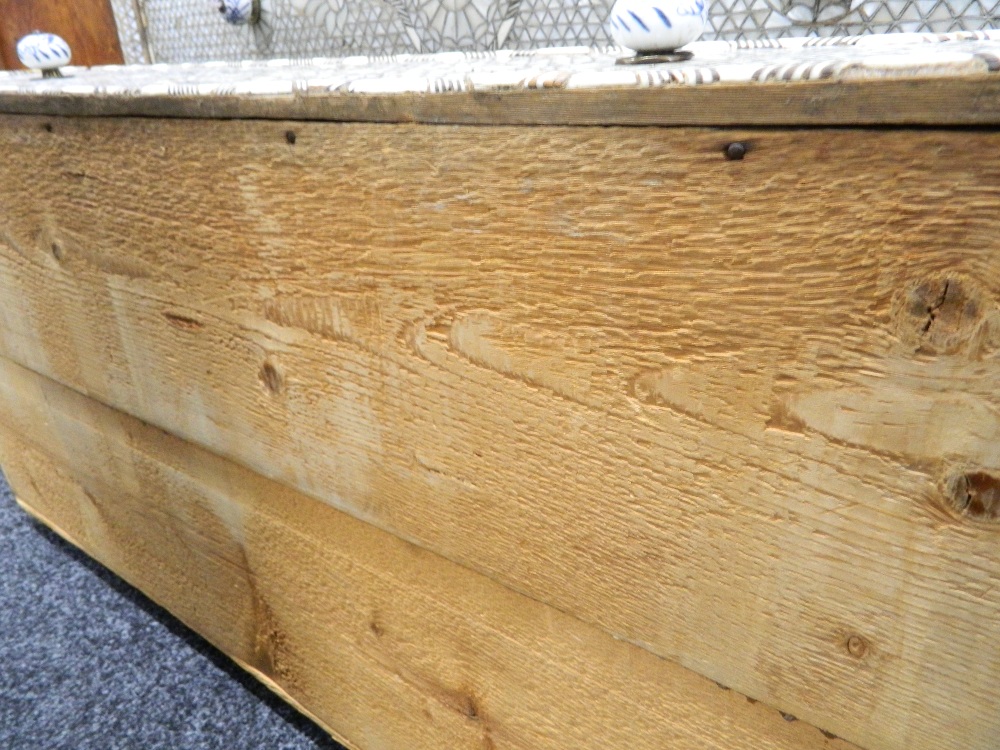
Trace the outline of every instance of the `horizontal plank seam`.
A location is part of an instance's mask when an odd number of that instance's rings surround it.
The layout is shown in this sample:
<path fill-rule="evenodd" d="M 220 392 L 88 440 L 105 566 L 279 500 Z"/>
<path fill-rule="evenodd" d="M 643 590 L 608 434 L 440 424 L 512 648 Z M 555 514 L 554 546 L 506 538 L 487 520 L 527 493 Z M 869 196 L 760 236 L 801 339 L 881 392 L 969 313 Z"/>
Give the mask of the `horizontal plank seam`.
<path fill-rule="evenodd" d="M 594 628 L 598 630 L 607 637 L 626 644 L 634 648 L 639 648 L 662 661 L 674 664 L 697 675 L 701 678 L 715 682 L 722 688 L 732 690 L 729 686 L 724 686 L 701 672 L 650 650 L 643 644 L 610 632 L 598 623 L 585 620 L 576 615 L 548 602 L 543 601 L 529 594 L 510 587 L 503 582 L 496 579 L 484 572 L 449 558 L 437 552 L 416 544 L 422 551 L 439 559 L 468 571 L 474 575 L 483 577 L 517 596 L 521 596 L 545 608 L 550 609 L 586 626 Z M 261 476 L 267 481 L 277 484 L 281 483 L 263 476 L 254 470 L 217 453 L 199 444 L 194 443 L 163 428 L 148 422 L 135 415 L 128 414 L 90 395 L 81 393 L 75 389 L 21 364 L 5 357 L 0 358 L 12 363 L 29 371 L 41 379 L 76 393 L 97 403 L 116 414 L 121 414 L 153 430 L 157 430 L 192 446 L 198 450 L 224 461 L 235 464 L 244 470 Z M 33 509 L 29 509 L 24 502 L 19 500 L 19 504 L 27 511 L 53 530 L 70 543 L 86 552 L 84 547 Z M 331 511 L 344 515 L 403 541 L 413 543 L 390 530 L 379 527 L 363 519 L 359 519 L 339 509 L 330 507 Z M 48 450 L 38 444 L 29 436 L 18 433 L 18 440 L 28 445 L 43 455 L 49 456 Z M 776 711 L 784 716 L 788 714 L 780 708 L 758 699 L 753 699 L 756 703 Z M 296 488 L 290 488 L 295 492 L 318 502 L 320 501 Z M 0 423 L 13 432 L 15 430 L 0 416 Z M 810 726 L 819 731 L 823 731 L 821 727 L 802 721 L 805 725 Z M 746 695 L 734 689 L 734 694 L 743 695 L 747 700 L 751 700 L 751 696 Z M 130 446 L 133 450 L 144 453 L 138 446 Z M 148 456 L 150 460 L 159 461 L 155 456 Z M 285 693 L 282 691 L 278 694 L 284 697 Z M 118 576 L 118 571 L 113 571 Z"/>

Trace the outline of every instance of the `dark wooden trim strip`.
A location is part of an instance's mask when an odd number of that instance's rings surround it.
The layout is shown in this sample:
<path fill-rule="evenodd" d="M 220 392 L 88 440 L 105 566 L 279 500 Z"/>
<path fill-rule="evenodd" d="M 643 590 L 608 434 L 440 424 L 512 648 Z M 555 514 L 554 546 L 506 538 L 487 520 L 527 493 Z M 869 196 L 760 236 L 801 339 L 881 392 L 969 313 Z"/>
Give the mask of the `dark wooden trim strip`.
<path fill-rule="evenodd" d="M 53 94 L 0 93 L 0 113 L 64 116 L 140 116 L 174 118 L 263 119 L 486 125 L 782 126 L 987 126 L 1000 124 L 1000 77 L 987 74 L 979 76 L 838 81 L 720 84 L 643 89 L 544 90 L 427 94 L 337 94 L 260 97 L 203 95 L 191 96 L 110 96 Z"/>

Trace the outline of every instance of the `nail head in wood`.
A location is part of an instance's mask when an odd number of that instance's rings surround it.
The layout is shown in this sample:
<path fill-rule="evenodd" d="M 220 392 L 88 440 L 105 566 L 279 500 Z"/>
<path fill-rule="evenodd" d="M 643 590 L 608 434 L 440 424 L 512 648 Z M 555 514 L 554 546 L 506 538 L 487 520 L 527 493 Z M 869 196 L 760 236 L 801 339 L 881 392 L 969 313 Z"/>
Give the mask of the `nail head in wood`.
<path fill-rule="evenodd" d="M 727 159 L 732 160 L 742 160 L 745 156 L 748 150 L 747 145 L 742 142 L 732 142 L 726 146 L 724 153 Z"/>

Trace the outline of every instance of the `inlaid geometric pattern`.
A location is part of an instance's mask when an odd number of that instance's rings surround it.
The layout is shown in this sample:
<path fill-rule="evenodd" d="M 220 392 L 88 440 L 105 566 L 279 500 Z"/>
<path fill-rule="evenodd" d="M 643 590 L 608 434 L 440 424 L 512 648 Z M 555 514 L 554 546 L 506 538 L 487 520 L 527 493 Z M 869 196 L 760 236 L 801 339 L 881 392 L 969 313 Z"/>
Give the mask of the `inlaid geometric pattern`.
<path fill-rule="evenodd" d="M 527 49 L 541 47 L 570 45 L 599 46 L 613 43 L 605 26 L 614 0 L 523 0 L 518 18 L 511 32 L 507 46 L 511 48 Z"/>
<path fill-rule="evenodd" d="M 110 0 L 117 27 L 120 44 L 125 64 L 138 64 L 151 62 L 145 41 L 144 30 L 139 19 L 139 11 L 135 0 Z"/>
<path fill-rule="evenodd" d="M 800 0 L 716 0 L 711 7 L 709 23 L 711 28 L 703 38 L 736 39 L 779 38 L 789 36 L 821 36 L 858 35 L 868 33 L 918 32 L 942 33 L 988 29 L 1000 24 L 1000 0 L 817 0 L 811 3 Z"/>
<path fill-rule="evenodd" d="M 760 84 L 796 80 L 827 80 L 849 75 L 850 79 L 919 76 L 931 66 L 939 76 L 1000 75 L 1000 32 L 969 32 L 947 36 L 925 34 L 873 35 L 829 39 L 791 38 L 768 42 L 724 41 L 692 42 L 692 59 L 666 65 L 642 66 L 616 65 L 624 49 L 567 47 L 533 51 L 456 52 L 376 57 L 319 58 L 303 60 L 221 62 L 65 68 L 66 78 L 44 78 L 36 72 L 21 71 L 0 73 L 0 91 L 28 95 L 115 96 L 141 100 L 145 97 L 204 96 L 248 98 L 281 96 L 326 97 L 360 93 L 375 94 L 428 93 L 546 88 L 654 87 L 679 85 L 711 85 L 719 82 Z"/>
<path fill-rule="evenodd" d="M 228 25 L 223 19 L 214 0 L 114 0 L 117 15 L 133 1 L 141 7 L 150 58 L 157 62 L 167 62 L 418 53 L 457 50 L 527 49 L 558 46 L 603 46 L 611 43 L 605 24 L 614 0 L 261 0 L 261 22 L 253 27 Z M 856 35 L 877 32 L 945 32 L 981 30 L 1000 25 L 1000 0 L 715 0 L 710 7 L 709 25 L 702 39 L 750 40 L 803 36 Z M 138 34 L 131 34 L 129 49 L 134 49 Z M 119 23 L 124 30 L 131 28 L 127 18 Z"/>
<path fill-rule="evenodd" d="M 146 30 L 151 56 L 157 62 L 313 57 L 361 54 L 387 54 L 408 50 L 411 44 L 399 14 L 392 6 L 378 0 L 266 0 L 262 5 L 260 22 L 254 26 L 232 26 L 224 21 L 216 4 L 210 0 L 141 0 L 147 22 Z"/>

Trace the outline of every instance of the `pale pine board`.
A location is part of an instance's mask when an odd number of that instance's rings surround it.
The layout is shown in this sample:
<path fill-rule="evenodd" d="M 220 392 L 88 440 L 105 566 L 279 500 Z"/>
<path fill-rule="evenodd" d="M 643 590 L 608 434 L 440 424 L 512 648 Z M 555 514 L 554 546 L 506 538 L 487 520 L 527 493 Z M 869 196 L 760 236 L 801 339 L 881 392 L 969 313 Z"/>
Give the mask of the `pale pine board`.
<path fill-rule="evenodd" d="M 985 132 L 500 128 L 5 118 L 0 148 L 10 176 L 1 187 L 0 352 L 23 364 L 711 678 L 871 749 L 993 748 L 1000 733 L 1000 651 L 995 646 L 1000 600 L 997 523 L 963 517 L 948 504 L 967 471 L 995 489 L 1000 462 L 1000 314 L 1000 136 Z M 745 161 L 726 162 L 721 148 L 737 138 L 752 144 Z"/>
<path fill-rule="evenodd" d="M 322 723 L 348 745 L 366 750 L 498 750 L 595 749 L 850 750 L 854 747 L 801 722 L 787 722 L 780 713 L 522 595 L 143 423 L 0 358 L 0 447 L 14 489 L 30 511 L 156 600 Z"/>

